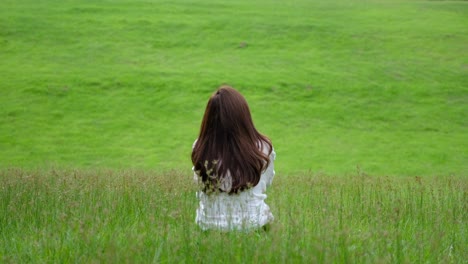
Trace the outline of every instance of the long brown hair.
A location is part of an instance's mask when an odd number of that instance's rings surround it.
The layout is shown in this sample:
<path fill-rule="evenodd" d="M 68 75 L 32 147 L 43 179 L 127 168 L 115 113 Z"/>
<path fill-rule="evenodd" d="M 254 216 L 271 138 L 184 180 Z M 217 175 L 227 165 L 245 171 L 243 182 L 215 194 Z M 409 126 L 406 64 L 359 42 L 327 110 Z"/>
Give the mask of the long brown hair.
<path fill-rule="evenodd" d="M 258 132 L 254 126 L 248 104 L 244 97 L 236 90 L 228 86 L 222 86 L 209 98 L 202 122 L 199 136 L 193 148 L 191 157 L 194 169 L 201 178 L 204 192 L 220 191 L 232 194 L 257 185 L 260 179 L 262 171 L 267 168 L 270 161 L 269 156 L 272 150 L 272 145 L 270 139 Z M 220 187 L 220 183 L 230 175 L 229 189 Z M 261 151 L 267 146 L 268 154 Z"/>

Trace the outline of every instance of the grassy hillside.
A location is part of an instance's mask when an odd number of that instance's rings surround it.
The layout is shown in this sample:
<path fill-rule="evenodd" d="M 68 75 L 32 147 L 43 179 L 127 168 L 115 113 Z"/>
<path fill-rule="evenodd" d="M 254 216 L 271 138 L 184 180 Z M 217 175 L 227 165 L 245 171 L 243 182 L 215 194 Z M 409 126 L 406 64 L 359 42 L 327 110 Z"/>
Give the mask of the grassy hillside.
<path fill-rule="evenodd" d="M 468 175 L 468 143 L 468 52 L 468 3 L 461 1 L 305 1 L 208 1 L 123 1 L 62 1 L 2 0 L 0 8 L 0 167 L 49 167 L 170 169 L 191 167 L 189 158 L 191 145 L 195 138 L 207 98 L 219 84 L 228 83 L 239 89 L 249 101 L 258 128 L 272 138 L 278 155 L 277 170 L 284 174 L 308 170 L 333 174 L 354 173 L 357 168 L 373 175 Z"/>

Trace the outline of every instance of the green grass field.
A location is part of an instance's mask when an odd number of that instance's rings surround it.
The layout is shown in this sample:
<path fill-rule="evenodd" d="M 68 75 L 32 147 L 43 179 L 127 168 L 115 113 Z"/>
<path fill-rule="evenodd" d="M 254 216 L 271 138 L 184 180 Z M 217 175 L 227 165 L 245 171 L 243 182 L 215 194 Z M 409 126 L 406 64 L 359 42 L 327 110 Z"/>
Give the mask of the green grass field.
<path fill-rule="evenodd" d="M 209 262 L 224 259 L 239 263 L 249 259 L 265 262 L 313 261 L 326 263 L 339 262 L 461 263 L 468 258 L 467 245 L 468 138 L 468 1 L 337 0 L 249 1 L 66 0 L 1 0 L 0 5 L 0 206 L 0 262 Z M 238 234 L 201 233 L 193 223 L 196 204 L 191 178 L 190 148 L 196 137 L 207 100 L 216 87 L 224 83 L 230 84 L 244 94 L 250 105 L 257 128 L 272 139 L 277 155 L 276 167 L 277 175 L 267 200 L 277 220 L 270 233 Z"/>
<path fill-rule="evenodd" d="M 0 161 L 1 166 L 44 167 L 55 165 L 62 167 L 163 169 L 190 168 L 191 144 L 196 137 L 206 101 L 218 84 L 229 83 L 244 93 L 251 106 L 257 127 L 272 138 L 278 153 L 278 170 L 283 173 L 312 170 L 332 174 L 354 173 L 357 166 L 372 175 L 467 175 L 467 147 L 468 60 L 467 56 L 468 30 L 467 3 L 462 1 L 263 1 L 210 2 L 204 1 L 5 1 L 0 2 L 0 85 Z"/>
<path fill-rule="evenodd" d="M 11 169 L 1 171 L 0 213 L 0 260 L 5 263 L 73 263 L 253 263 L 463 263 L 467 260 L 468 228 L 468 182 L 465 177 L 379 177 L 362 174 L 351 177 L 339 177 L 323 175 L 299 174 L 276 178 L 267 198 L 276 220 L 268 232 L 234 233 L 202 232 L 194 222 L 194 211 L 197 205 L 194 186 L 186 178 L 187 174 L 175 171 L 165 174 L 147 171 L 72 170 L 28 171 Z"/>

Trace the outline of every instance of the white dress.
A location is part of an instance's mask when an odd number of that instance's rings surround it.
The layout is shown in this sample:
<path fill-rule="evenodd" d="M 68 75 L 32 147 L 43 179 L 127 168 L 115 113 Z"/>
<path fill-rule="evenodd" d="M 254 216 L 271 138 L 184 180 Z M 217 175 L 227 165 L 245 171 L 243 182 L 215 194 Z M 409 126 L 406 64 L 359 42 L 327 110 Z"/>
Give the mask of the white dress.
<path fill-rule="evenodd" d="M 237 194 L 228 194 L 224 192 L 212 194 L 208 195 L 201 190 L 197 191 L 196 195 L 199 201 L 199 206 L 196 212 L 196 223 L 204 230 L 208 230 L 212 229 L 224 231 L 239 230 L 246 230 L 259 228 L 271 222 L 274 218 L 269 207 L 264 200 L 268 197 L 265 193 L 267 187 L 271 185 L 273 179 L 275 174 L 274 167 L 274 161 L 276 157 L 276 153 L 273 149 L 269 157 L 270 161 L 268 168 L 262 172 L 261 177 L 258 184 L 252 188 L 243 191 Z M 198 185 L 199 177 L 194 171 L 194 180 Z M 264 146 L 263 153 L 268 154 L 267 146 Z"/>

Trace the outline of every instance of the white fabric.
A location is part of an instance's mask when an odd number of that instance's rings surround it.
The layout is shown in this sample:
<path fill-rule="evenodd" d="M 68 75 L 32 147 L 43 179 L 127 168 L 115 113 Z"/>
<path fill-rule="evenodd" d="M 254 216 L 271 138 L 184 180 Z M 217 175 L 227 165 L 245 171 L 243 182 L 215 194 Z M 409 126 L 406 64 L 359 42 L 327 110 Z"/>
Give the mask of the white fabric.
<path fill-rule="evenodd" d="M 208 195 L 201 190 L 197 191 L 196 195 L 199 201 L 199 206 L 196 212 L 196 223 L 204 230 L 213 229 L 225 231 L 238 230 L 246 230 L 258 228 L 263 226 L 270 222 L 274 219 L 269 207 L 264 200 L 268 197 L 265 193 L 267 187 L 271 185 L 273 179 L 275 174 L 274 167 L 274 161 L 276 157 L 276 153 L 273 149 L 269 157 L 270 161 L 268 168 L 262 172 L 260 180 L 258 184 L 252 188 L 243 191 L 237 194 L 228 194 L 223 192 Z M 268 154 L 268 145 L 264 144 L 263 153 Z M 194 171 L 194 180 L 198 185 L 199 177 Z"/>

